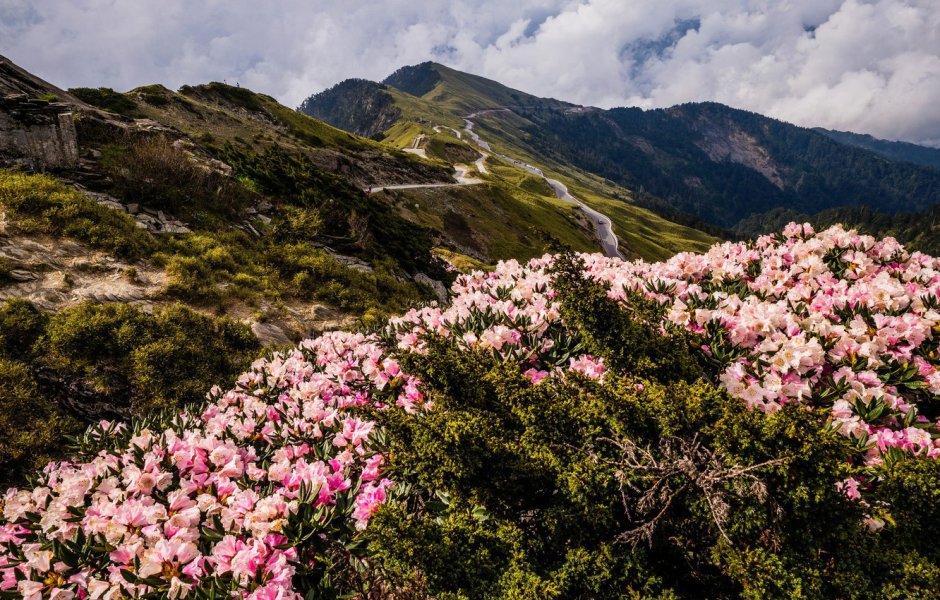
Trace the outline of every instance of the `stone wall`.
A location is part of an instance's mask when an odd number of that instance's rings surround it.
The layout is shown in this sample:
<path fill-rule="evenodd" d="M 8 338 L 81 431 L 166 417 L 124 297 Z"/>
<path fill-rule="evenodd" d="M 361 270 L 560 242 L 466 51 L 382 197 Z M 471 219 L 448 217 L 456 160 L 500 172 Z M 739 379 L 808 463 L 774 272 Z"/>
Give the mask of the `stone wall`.
<path fill-rule="evenodd" d="M 23 166 L 36 170 L 52 170 L 76 168 L 79 156 L 76 131 L 71 110 L 68 105 L 29 97 L 24 94 L 11 94 L 0 97 L 0 163 Z"/>

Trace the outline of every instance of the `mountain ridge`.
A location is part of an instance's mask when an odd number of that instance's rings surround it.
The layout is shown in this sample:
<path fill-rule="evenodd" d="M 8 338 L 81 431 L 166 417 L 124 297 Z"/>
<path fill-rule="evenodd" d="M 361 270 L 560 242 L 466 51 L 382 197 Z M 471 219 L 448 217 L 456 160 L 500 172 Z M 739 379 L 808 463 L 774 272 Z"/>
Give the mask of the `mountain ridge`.
<path fill-rule="evenodd" d="M 868 134 L 861 134 L 852 132 L 831 130 L 818 127 L 814 129 L 844 144 L 861 147 L 891 159 L 911 162 L 940 169 L 940 149 L 906 142 L 880 139 Z"/>
<path fill-rule="evenodd" d="M 429 121 L 429 112 L 438 109 L 457 119 L 475 110 L 511 107 L 513 114 L 491 114 L 479 124 L 495 143 L 543 167 L 593 174 L 624 188 L 629 196 L 647 195 L 663 214 L 689 214 L 715 226 L 730 228 L 743 219 L 782 207 L 811 214 L 840 206 L 859 205 L 890 213 L 927 209 L 940 199 L 940 172 L 926 166 L 898 160 L 856 144 L 847 144 L 824 133 L 712 102 L 683 104 L 663 109 L 616 108 L 607 110 L 534 97 L 494 81 L 431 63 L 402 68 L 383 81 L 400 112 L 398 123 L 385 132 L 394 132 L 403 123 Z M 325 109 L 319 115 L 329 123 L 333 116 Z M 395 135 L 386 135 L 386 142 L 402 143 Z M 349 94 L 343 101 L 355 104 L 356 97 Z"/>

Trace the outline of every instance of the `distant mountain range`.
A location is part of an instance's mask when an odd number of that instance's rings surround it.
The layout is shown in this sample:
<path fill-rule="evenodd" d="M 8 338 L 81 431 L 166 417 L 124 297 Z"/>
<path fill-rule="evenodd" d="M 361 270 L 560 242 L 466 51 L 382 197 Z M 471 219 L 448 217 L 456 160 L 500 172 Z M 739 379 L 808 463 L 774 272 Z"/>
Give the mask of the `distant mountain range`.
<path fill-rule="evenodd" d="M 689 103 L 666 109 L 617 108 L 609 110 L 573 105 L 559 100 L 539 98 L 496 82 L 433 63 L 425 63 L 400 69 L 382 82 L 348 81 L 306 99 L 299 110 L 334 125 L 376 139 L 393 142 L 405 123 L 429 124 L 446 120 L 461 125 L 463 115 L 490 109 L 510 109 L 478 116 L 479 128 L 491 142 L 511 155 L 523 156 L 547 170 L 587 180 L 599 178 L 626 192 L 623 202 L 649 207 L 675 220 L 691 217 L 710 225 L 732 230 L 741 222 L 781 208 L 808 215 L 844 206 L 862 206 L 888 214 L 926 210 L 940 200 L 940 150 L 847 133 L 808 129 L 716 103 Z"/>
<path fill-rule="evenodd" d="M 867 134 L 861 134 L 843 131 L 828 130 L 823 128 L 815 128 L 814 130 L 824 134 L 844 144 L 866 149 L 893 160 L 905 161 L 940 169 L 940 148 L 933 148 L 905 142 L 882 140 Z"/>

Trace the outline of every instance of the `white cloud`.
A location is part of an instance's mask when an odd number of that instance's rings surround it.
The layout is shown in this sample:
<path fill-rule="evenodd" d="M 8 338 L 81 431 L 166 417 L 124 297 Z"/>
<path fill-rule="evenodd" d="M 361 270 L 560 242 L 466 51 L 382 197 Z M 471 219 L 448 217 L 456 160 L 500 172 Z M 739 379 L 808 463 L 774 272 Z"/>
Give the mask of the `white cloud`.
<path fill-rule="evenodd" d="M 290 105 L 349 76 L 380 79 L 398 67 L 431 59 L 486 76 L 531 93 L 606 107 L 621 105 L 656 107 L 690 101 L 713 100 L 805 125 L 869 132 L 880 137 L 934 143 L 940 141 L 940 5 L 937 0 L 522 0 L 510 3 L 503 0 L 386 0 L 378 2 L 311 0 L 246 1 L 196 0 L 0 0 L 0 52 L 60 86 L 103 85 L 124 89 L 157 81 L 175 88 L 183 84 L 225 79 L 272 95 Z"/>

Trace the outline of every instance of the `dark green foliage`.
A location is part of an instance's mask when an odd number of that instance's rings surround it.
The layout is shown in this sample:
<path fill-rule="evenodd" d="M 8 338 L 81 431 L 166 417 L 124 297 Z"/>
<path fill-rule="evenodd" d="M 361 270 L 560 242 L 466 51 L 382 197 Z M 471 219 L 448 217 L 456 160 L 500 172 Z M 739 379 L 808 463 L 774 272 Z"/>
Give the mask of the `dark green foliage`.
<path fill-rule="evenodd" d="M 180 89 L 180 93 L 187 96 L 196 96 L 202 98 L 211 97 L 215 97 L 235 106 L 254 111 L 260 111 L 262 107 L 257 94 L 246 88 L 242 88 L 219 82 L 214 82 L 207 84 L 193 87 L 185 85 Z"/>
<path fill-rule="evenodd" d="M 372 271 L 362 271 L 346 266 L 322 250 L 306 242 L 298 242 L 272 245 L 267 258 L 270 264 L 287 284 L 283 292 L 300 297 L 326 301 L 343 310 L 364 313 L 371 309 L 402 310 L 421 301 L 426 295 L 412 285 L 396 277 L 394 268 L 387 264 L 380 264 Z"/>
<path fill-rule="evenodd" d="M 912 163 L 892 161 L 861 148 L 843 145 L 824 134 L 710 102 L 647 111 L 631 108 L 580 112 L 516 110 L 535 124 L 525 130 L 532 148 L 550 159 L 574 165 L 628 187 L 660 197 L 673 209 L 694 215 L 714 225 L 730 228 L 743 218 L 782 206 L 809 213 L 849 203 L 871 207 L 891 213 L 928 207 L 940 200 L 940 171 Z M 730 158 L 723 142 L 736 136 L 739 154 L 755 157 L 750 165 Z M 763 172 L 754 167 L 761 162 Z"/>
<path fill-rule="evenodd" d="M 84 426 L 79 420 L 59 407 L 54 400 L 42 393 L 29 364 L 0 354 L 0 429 L 3 433 L 0 437 L 0 485 L 4 486 L 23 481 L 25 477 L 55 458 L 62 456 L 65 436 L 77 434 Z"/>
<path fill-rule="evenodd" d="M 649 381 L 637 392 L 637 380 L 617 380 L 598 387 L 584 380 L 533 387 L 517 372 L 485 355 L 467 355 L 441 344 L 409 365 L 432 391 L 435 409 L 419 420 L 385 415 L 390 434 L 393 476 L 417 486 L 408 509 L 383 512 L 370 532 L 374 549 L 393 578 L 425 580 L 432 595 L 444 598 L 612 598 L 677 594 L 683 597 L 795 597 L 808 585 L 817 591 L 809 597 L 824 597 L 839 591 L 823 577 L 825 565 L 812 556 L 820 547 L 837 554 L 848 536 L 863 536 L 859 511 L 833 489 L 850 451 L 838 437 L 807 434 L 818 429 L 816 417 L 796 408 L 768 418 L 729 401 L 718 389 L 704 382 L 661 385 Z M 713 467 L 703 463 L 694 471 L 678 471 L 663 483 L 674 497 L 671 504 L 643 512 L 627 481 L 641 489 L 652 485 L 642 470 L 628 471 L 616 441 L 635 440 L 664 463 L 678 459 L 661 439 L 700 444 L 726 468 L 780 461 L 757 470 L 763 490 L 756 494 L 729 484 L 718 487 L 729 513 L 722 522 L 731 542 L 724 538 L 709 507 L 702 481 Z M 628 535 L 652 520 L 650 539 Z M 741 560 L 749 565 L 735 571 Z"/>
<path fill-rule="evenodd" d="M 168 259 L 165 267 L 169 280 L 164 292 L 168 297 L 201 306 L 220 306 L 223 298 L 219 285 L 222 273 L 208 260 L 201 256 L 173 256 Z"/>
<path fill-rule="evenodd" d="M 401 115 L 401 111 L 394 106 L 394 101 L 384 85 L 361 79 L 348 79 L 331 88 L 309 97 L 298 107 L 298 111 L 311 117 L 322 120 L 338 128 L 366 137 L 376 136 L 393 125 Z"/>
<path fill-rule="evenodd" d="M 81 87 L 79 88 L 71 88 L 67 91 L 81 100 L 91 105 L 106 111 L 127 116 L 133 116 L 137 111 L 137 105 L 128 97 L 110 88 L 89 88 Z"/>
<path fill-rule="evenodd" d="M 701 371 L 685 340 L 661 335 L 657 323 L 661 322 L 663 309 L 660 305 L 644 297 L 642 293 L 633 293 L 629 310 L 616 301 L 606 297 L 606 289 L 603 285 L 584 279 L 584 263 L 569 254 L 559 257 L 554 266 L 555 286 L 562 303 L 561 315 L 567 326 L 579 334 L 592 354 L 605 357 L 610 367 L 622 372 L 629 372 L 641 377 L 653 377 L 662 381 L 691 380 L 701 375 Z"/>
<path fill-rule="evenodd" d="M 77 191 L 45 175 L 30 175 L 0 170 L 0 204 L 11 212 L 17 228 L 26 233 L 37 233 L 74 238 L 94 248 L 103 250 L 123 258 L 139 258 L 151 252 L 156 245 L 152 236 L 138 228 L 132 217 L 99 204 Z"/>
<path fill-rule="evenodd" d="M 159 409 L 174 408 L 202 400 L 211 385 L 232 381 L 262 350 L 247 327 L 231 320 L 208 317 L 179 305 L 158 307 L 151 314 L 131 305 L 77 305 L 53 315 L 42 313 L 26 300 L 16 299 L 0 304 L 0 432 L 0 484 L 22 483 L 24 477 L 54 458 L 61 458 L 66 450 L 65 437 L 79 433 L 89 420 L 118 416 L 142 416 Z"/>
<path fill-rule="evenodd" d="M 0 287 L 16 281 L 12 274 L 13 264 L 7 257 L 0 257 Z"/>
<path fill-rule="evenodd" d="M 856 227 L 860 232 L 881 238 L 889 236 L 894 237 L 909 250 L 915 250 L 934 255 L 940 254 L 940 203 L 923 211 L 911 213 L 900 213 L 892 215 L 866 207 L 846 206 L 830 209 L 813 214 L 808 214 L 785 208 L 776 209 L 760 215 L 754 215 L 740 222 L 734 229 L 739 236 L 754 237 L 770 232 L 779 231 L 789 222 L 810 222 L 818 231 L 836 224 L 843 224 L 846 228 Z"/>
<path fill-rule="evenodd" d="M 418 65 L 402 67 L 386 78 L 383 83 L 394 87 L 412 95 L 420 97 L 432 91 L 441 79 L 440 75 L 433 62 L 425 62 Z"/>
<path fill-rule="evenodd" d="M 18 481 L 62 452 L 63 436 L 76 433 L 81 429 L 81 422 L 61 410 L 52 400 L 41 393 L 29 363 L 32 358 L 32 347 L 42 334 L 49 319 L 26 300 L 14 299 L 0 305 L 0 430 L 3 434 L 0 438 L 0 485 Z"/>
<path fill-rule="evenodd" d="M 467 145 L 462 143 L 448 141 L 438 137 L 432 137 L 427 144 L 426 149 L 427 154 L 432 157 L 441 159 L 449 163 L 471 163 L 480 157 L 479 153 Z M 552 195 L 551 189 L 544 195 Z M 538 182 L 542 181 L 535 179 Z"/>
<path fill-rule="evenodd" d="M 30 302 L 24 299 L 11 299 L 0 305 L 0 355 L 18 359 L 25 359 L 30 355 L 32 347 L 45 330 L 48 322 L 48 315 L 40 311 Z"/>
<path fill-rule="evenodd" d="M 144 93 L 140 96 L 146 103 L 157 107 L 161 107 L 165 106 L 169 104 L 169 99 L 162 94 L 156 93 Z"/>
<path fill-rule="evenodd" d="M 940 534 L 940 465 L 936 459 L 922 458 L 917 460 L 899 461 L 892 466 L 879 489 L 880 496 L 890 507 L 890 516 L 894 526 L 887 529 L 886 534 L 892 537 L 892 543 L 909 551 L 919 551 L 935 565 L 934 572 L 936 576 L 940 576 L 940 570 L 936 566 L 940 561 L 940 546 L 935 544 L 926 548 L 918 545 L 918 541 L 923 537 L 936 540 Z"/>
<path fill-rule="evenodd" d="M 879 139 L 867 134 L 860 134 L 851 132 L 827 130 L 822 128 L 815 128 L 814 130 L 829 136 L 841 143 L 866 149 L 876 153 L 892 160 L 905 161 L 940 169 L 940 149 L 904 142 Z"/>
<path fill-rule="evenodd" d="M 435 408 L 417 419 L 389 410 L 376 415 L 387 429 L 390 476 L 398 482 L 402 503 L 381 510 L 366 532 L 377 565 L 392 584 L 420 582 L 434 598 L 829 598 L 930 597 L 939 575 L 937 550 L 938 468 L 933 460 L 903 462 L 885 483 L 882 493 L 892 508 L 885 529 L 875 534 L 864 525 L 864 507 L 845 498 L 835 487 L 851 473 L 852 444 L 839 434 L 819 428 L 823 415 L 793 404 L 771 415 L 749 410 L 726 395 L 694 361 L 679 340 L 660 341 L 644 322 L 656 309 L 631 298 L 622 318 L 604 295 L 580 278 L 570 258 L 556 271 L 554 286 L 561 294 L 564 317 L 583 344 L 627 376 L 609 370 L 602 384 L 574 375 L 532 386 L 517 367 L 485 352 L 463 352 L 447 340 L 431 341 L 427 354 L 404 356 L 404 369 L 419 376 Z"/>
<path fill-rule="evenodd" d="M 69 381 L 83 381 L 107 399 L 117 412 L 129 410 L 140 415 L 157 408 L 200 401 L 213 383 L 229 381 L 239 374 L 260 351 L 260 346 L 246 326 L 230 320 L 205 316 L 179 305 L 156 308 L 151 315 L 131 305 L 121 304 L 94 305 L 84 304 L 60 312 L 51 317 L 44 335 L 35 347 L 43 352 L 36 359 Z"/>

